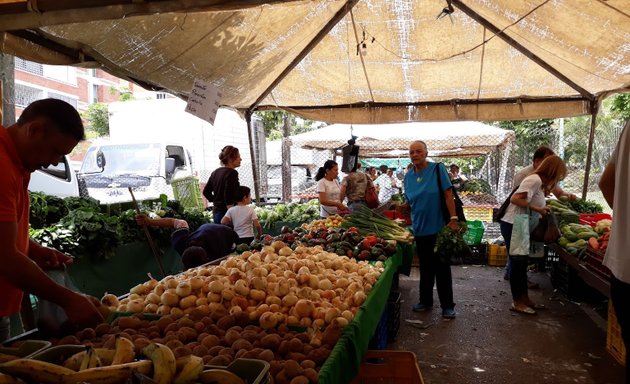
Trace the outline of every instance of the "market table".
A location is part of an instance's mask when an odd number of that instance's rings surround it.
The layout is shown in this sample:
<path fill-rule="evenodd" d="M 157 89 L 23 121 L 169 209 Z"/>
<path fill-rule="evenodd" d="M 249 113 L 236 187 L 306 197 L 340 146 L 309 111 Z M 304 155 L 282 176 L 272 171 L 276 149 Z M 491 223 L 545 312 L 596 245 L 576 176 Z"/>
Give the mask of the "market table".
<path fill-rule="evenodd" d="M 575 256 L 569 253 L 559 245 L 555 243 L 547 246 L 571 268 L 575 270 L 577 274 L 585 283 L 605 296 L 609 298 L 610 296 L 610 282 L 586 268 L 586 266 Z"/>
<path fill-rule="evenodd" d="M 358 310 L 352 322 L 344 328 L 342 335 L 319 372 L 319 382 L 323 384 L 333 384 L 350 383 L 357 374 L 363 358 L 368 348 L 369 342 L 376 329 L 388 299 L 394 275 L 402 264 L 404 256 L 408 257 L 410 247 L 399 246 L 396 253 L 385 262 L 385 268 L 363 305 Z"/>

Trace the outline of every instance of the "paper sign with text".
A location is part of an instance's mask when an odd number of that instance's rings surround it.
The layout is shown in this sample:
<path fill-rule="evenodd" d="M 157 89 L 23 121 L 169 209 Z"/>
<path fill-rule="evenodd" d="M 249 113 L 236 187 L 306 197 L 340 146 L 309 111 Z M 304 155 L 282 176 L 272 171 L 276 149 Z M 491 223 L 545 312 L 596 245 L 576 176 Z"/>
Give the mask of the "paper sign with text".
<path fill-rule="evenodd" d="M 210 83 L 200 79 L 195 79 L 187 104 L 185 111 L 213 124 L 221 102 L 222 94 L 219 88 Z"/>

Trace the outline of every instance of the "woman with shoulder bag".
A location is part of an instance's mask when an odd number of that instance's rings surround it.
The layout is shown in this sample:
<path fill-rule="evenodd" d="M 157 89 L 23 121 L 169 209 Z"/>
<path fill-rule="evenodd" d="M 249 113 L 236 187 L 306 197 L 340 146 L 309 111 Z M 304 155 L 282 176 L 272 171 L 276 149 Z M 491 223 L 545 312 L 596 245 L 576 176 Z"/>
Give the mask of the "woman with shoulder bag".
<path fill-rule="evenodd" d="M 434 251 L 438 233 L 445 225 L 443 211 L 443 202 L 445 200 L 450 219 L 447 225 L 456 232 L 459 228 L 451 182 L 445 168 L 439 164 L 427 161 L 428 150 L 425 143 L 421 141 L 414 141 L 409 148 L 409 155 L 413 166 L 406 174 L 404 180 L 405 193 L 411 213 L 412 222 L 420 268 L 420 300 L 412 308 L 414 312 L 421 312 L 431 309 L 433 305 L 433 287 L 436 283 L 442 312 L 442 317 L 450 319 L 457 317 L 454 307 L 450 260 L 443 260 Z"/>
<path fill-rule="evenodd" d="M 501 233 L 506 243 L 511 264 L 510 275 L 510 285 L 513 298 L 512 311 L 527 314 L 535 314 L 537 309 L 543 309 L 544 305 L 537 305 L 528 297 L 527 272 L 529 253 L 521 251 L 515 254 L 518 244 L 513 244 L 513 232 L 515 221 L 518 215 L 529 214 L 531 222 L 536 222 L 543 216 L 549 213 L 546 203 L 545 197 L 550 194 L 555 185 L 566 177 L 567 169 L 565 163 L 560 157 L 553 155 L 545 158 L 535 172 L 523 180 L 510 199 L 510 203 L 500 223 Z M 529 232 L 526 228 L 527 236 L 529 236 Z M 530 230 L 532 225 L 528 223 Z M 526 243 L 529 244 L 529 238 Z"/>

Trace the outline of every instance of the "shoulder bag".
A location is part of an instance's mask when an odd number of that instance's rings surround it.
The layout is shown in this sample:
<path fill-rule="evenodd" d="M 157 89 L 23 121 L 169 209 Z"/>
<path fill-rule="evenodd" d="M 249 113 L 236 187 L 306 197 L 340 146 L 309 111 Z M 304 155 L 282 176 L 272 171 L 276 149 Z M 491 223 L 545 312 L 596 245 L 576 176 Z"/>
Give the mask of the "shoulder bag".
<path fill-rule="evenodd" d="M 496 214 L 495 219 L 494 221 L 499 222 L 505 215 L 507 209 L 511 202 L 511 198 L 519 186 L 516 186 L 507 197 L 505 200 L 501 205 Z"/>
<path fill-rule="evenodd" d="M 379 203 L 378 199 L 378 195 L 374 186 L 370 181 L 367 175 L 363 175 L 366 177 L 366 182 L 365 199 L 367 207 L 373 209 L 378 207 Z"/>
<path fill-rule="evenodd" d="M 453 187 L 450 188 L 452 192 L 455 206 L 456 216 L 458 217 L 458 221 L 466 221 L 466 220 L 463 208 L 463 203 L 462 201 Z M 448 207 L 444 198 L 441 198 L 442 212 L 445 224 L 449 222 L 451 216 L 449 212 Z M 439 168 L 444 165 L 441 163 L 437 163 L 436 168 L 436 174 L 440 195 L 443 196 L 443 192 L 440 175 Z"/>

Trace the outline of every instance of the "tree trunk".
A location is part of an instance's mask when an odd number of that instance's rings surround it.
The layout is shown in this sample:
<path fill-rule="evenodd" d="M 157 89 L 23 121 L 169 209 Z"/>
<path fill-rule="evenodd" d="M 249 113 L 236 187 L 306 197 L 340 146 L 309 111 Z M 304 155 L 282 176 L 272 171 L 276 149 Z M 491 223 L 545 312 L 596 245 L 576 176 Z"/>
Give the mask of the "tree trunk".
<path fill-rule="evenodd" d="M 282 201 L 289 201 L 292 194 L 291 175 L 291 148 L 290 133 L 291 115 L 285 112 L 284 117 L 283 131 L 282 148 Z"/>

